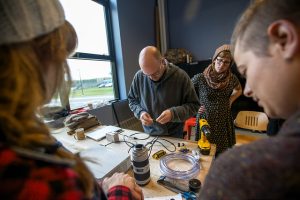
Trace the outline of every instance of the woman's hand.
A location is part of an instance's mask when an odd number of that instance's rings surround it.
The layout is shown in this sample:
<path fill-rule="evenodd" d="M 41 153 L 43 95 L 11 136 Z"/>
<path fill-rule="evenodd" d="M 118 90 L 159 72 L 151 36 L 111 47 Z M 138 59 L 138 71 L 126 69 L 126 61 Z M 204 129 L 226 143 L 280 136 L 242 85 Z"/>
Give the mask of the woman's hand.
<path fill-rule="evenodd" d="M 134 199 L 137 200 L 142 200 L 144 199 L 142 191 L 142 189 L 138 186 L 133 178 L 127 174 L 121 173 L 115 173 L 114 175 L 109 178 L 105 178 L 102 183 L 102 188 L 105 193 L 106 194 L 107 194 L 110 188 L 120 185 L 128 187 L 130 190 Z"/>
<path fill-rule="evenodd" d="M 205 106 L 203 105 L 201 106 L 200 107 L 198 111 L 198 113 L 202 114 L 206 112 Z"/>

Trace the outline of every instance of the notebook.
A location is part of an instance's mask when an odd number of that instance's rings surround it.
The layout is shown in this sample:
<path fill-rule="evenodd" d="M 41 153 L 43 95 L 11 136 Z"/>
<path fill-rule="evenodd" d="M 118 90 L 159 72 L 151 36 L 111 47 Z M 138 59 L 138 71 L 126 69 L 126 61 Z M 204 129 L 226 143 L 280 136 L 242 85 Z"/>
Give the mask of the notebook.
<path fill-rule="evenodd" d="M 104 126 L 100 128 L 98 128 L 95 130 L 90 131 L 86 133 L 86 136 L 94 140 L 99 141 L 105 138 L 107 133 L 118 132 L 120 132 L 122 129 L 120 127 L 110 126 Z"/>

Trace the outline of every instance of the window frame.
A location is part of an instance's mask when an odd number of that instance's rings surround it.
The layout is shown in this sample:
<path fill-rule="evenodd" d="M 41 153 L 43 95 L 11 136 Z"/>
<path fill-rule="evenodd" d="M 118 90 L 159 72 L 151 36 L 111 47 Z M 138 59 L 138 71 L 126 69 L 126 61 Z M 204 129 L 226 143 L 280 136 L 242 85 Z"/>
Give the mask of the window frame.
<path fill-rule="evenodd" d="M 108 45 L 108 49 L 109 55 L 103 55 L 99 54 L 87 53 L 75 51 L 75 53 L 67 59 L 79 59 L 88 60 L 103 61 L 107 61 L 111 63 L 111 67 L 114 92 L 114 99 L 119 99 L 120 95 L 119 91 L 117 74 L 116 65 L 116 60 L 114 44 L 113 30 L 112 21 L 112 17 L 111 13 L 110 4 L 108 0 L 90 0 L 92 1 L 99 4 L 103 6 L 105 15 L 107 41 Z M 68 100 L 66 106 L 65 106 L 68 111 L 71 111 L 70 104 L 70 97 L 69 95 Z M 81 108 L 77 108 L 73 110 L 80 109 Z"/>

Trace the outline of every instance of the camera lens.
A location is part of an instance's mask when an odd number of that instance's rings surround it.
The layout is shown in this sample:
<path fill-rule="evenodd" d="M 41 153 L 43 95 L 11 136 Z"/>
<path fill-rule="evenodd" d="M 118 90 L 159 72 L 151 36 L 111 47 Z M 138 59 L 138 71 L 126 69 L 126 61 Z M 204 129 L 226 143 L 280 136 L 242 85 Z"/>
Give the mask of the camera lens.
<path fill-rule="evenodd" d="M 137 184 L 142 186 L 148 184 L 150 180 L 150 169 L 148 155 L 148 150 L 144 145 L 140 144 L 136 144 L 133 148 L 131 156 L 131 159 L 133 167 L 134 176 Z"/>

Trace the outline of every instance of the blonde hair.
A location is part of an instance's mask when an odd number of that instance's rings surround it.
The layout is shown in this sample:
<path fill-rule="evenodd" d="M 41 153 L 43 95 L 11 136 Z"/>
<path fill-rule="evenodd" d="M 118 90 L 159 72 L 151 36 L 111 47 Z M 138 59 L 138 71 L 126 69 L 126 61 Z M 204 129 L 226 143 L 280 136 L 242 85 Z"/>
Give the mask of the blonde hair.
<path fill-rule="evenodd" d="M 70 23 L 66 22 L 61 26 L 50 33 L 26 42 L 0 46 L 0 80 L 1 84 L 0 91 L 0 136 L 2 141 L 9 146 L 15 146 L 33 150 L 37 148 L 46 148 L 55 146 L 56 142 L 45 125 L 36 115 L 38 108 L 48 101 L 60 89 L 63 84 L 70 85 L 70 74 L 68 66 L 66 64 L 66 59 L 75 48 L 77 44 L 77 37 L 74 29 Z M 74 169 L 78 174 L 83 183 L 84 191 L 86 197 L 91 198 L 94 185 L 93 177 L 80 159 L 60 147 L 56 152 L 57 156 L 64 158 L 75 160 L 76 163 Z M 46 82 L 46 72 L 51 68 L 55 68 L 55 80 L 51 83 Z M 68 77 L 67 83 L 64 77 Z"/>

